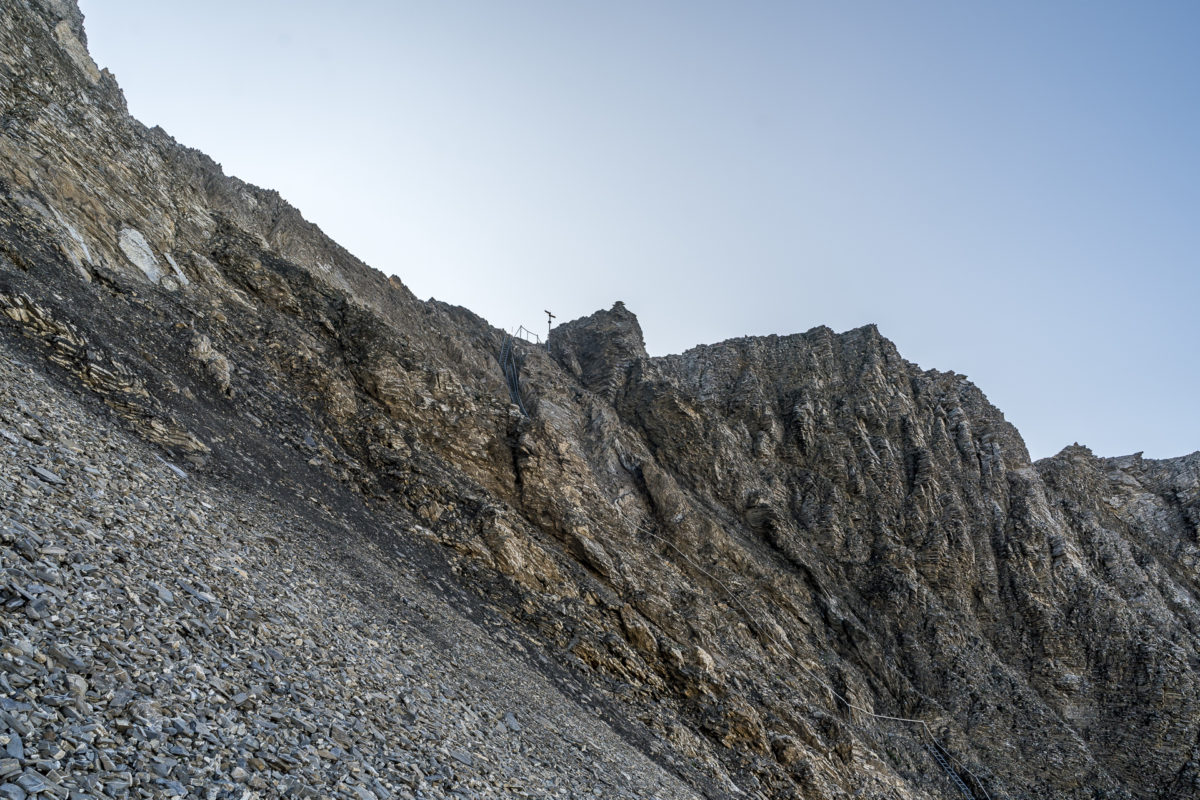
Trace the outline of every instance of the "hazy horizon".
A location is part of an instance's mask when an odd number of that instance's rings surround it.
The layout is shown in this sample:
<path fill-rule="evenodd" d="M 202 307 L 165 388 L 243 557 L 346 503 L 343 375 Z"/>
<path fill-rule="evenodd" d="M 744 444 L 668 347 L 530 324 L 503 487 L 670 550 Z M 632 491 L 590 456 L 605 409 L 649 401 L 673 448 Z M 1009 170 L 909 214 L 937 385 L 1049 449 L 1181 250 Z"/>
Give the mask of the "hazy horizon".
<path fill-rule="evenodd" d="M 638 315 L 653 355 L 745 335 L 792 334 L 823 325 L 841 331 L 875 323 L 910 362 L 967 375 L 1022 433 L 1036 459 L 1078 441 L 1101 455 L 1179 456 L 1200 449 L 1200 422 L 1190 402 L 1200 391 L 1193 306 L 1200 295 L 1200 153 L 1200 52 L 1193 45 L 1200 7 L 1183 2 L 1011 4 L 989 9 L 946 2 L 835 4 L 797 2 L 564 5 L 530 1 L 462 4 L 261 2 L 166 6 L 141 0 L 82 1 L 90 49 L 98 64 L 114 71 L 135 117 L 222 162 L 226 172 L 279 193 L 349 251 L 422 295 L 465 306 L 500 327 L 545 330 L 546 307 L 563 323 L 621 300 Z"/>

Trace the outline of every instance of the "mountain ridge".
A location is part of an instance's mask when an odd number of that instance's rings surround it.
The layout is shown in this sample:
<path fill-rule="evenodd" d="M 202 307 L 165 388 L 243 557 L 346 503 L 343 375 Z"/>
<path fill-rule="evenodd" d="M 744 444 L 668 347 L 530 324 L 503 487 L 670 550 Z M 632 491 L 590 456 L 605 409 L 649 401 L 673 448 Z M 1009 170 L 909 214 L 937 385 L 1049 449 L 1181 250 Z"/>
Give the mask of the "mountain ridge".
<path fill-rule="evenodd" d="M 81 16 L 73 2 L 20 0 L 5 11 L 0 51 L 0 330 L 39 370 L 90 398 L 96 419 L 117 419 L 200 482 L 255 493 L 295 515 L 345 520 L 338 533 L 389 568 L 389 553 L 412 555 L 463 614 L 487 613 L 498 636 L 520 642 L 541 678 L 573 700 L 605 707 L 605 725 L 652 758 L 664 781 L 705 796 L 950 798 L 962 791 L 925 747 L 938 746 L 969 793 L 989 797 L 1184 798 L 1200 789 L 1200 659 L 1194 639 L 1200 631 L 1200 453 L 1158 461 L 1129 456 L 1105 460 L 1076 445 L 1033 463 L 1019 433 L 968 379 L 908 363 L 876 327 L 738 339 L 649 358 L 637 319 L 622 303 L 554 328 L 545 347 L 514 342 L 523 407 L 514 406 L 500 360 L 505 334 L 466 309 L 420 300 L 328 239 L 277 194 L 224 176 L 214 161 L 131 119 L 112 75 L 88 67 Z M 257 791 L 286 793 L 288 770 L 272 766 Z M 14 534 L 6 564 L 25 564 Z M 401 792 L 442 792 L 428 782 Z"/>

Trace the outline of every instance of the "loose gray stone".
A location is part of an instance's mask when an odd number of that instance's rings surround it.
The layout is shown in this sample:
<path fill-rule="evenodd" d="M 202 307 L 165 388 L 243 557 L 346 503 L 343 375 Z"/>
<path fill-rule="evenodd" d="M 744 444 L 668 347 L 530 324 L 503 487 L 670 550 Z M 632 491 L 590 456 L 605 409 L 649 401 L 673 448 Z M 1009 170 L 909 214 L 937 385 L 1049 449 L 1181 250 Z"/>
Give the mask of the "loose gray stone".
<path fill-rule="evenodd" d="M 35 771 L 28 769 L 16 780 L 20 787 L 30 794 L 35 794 L 44 791 L 49 787 L 45 777 Z"/>
<path fill-rule="evenodd" d="M 62 485 L 66 482 L 55 473 L 37 466 L 31 466 L 30 469 L 40 479 L 48 483 L 56 485 Z"/>
<path fill-rule="evenodd" d="M 25 753 L 22 739 L 19 733 L 14 731 L 8 734 L 9 739 L 5 747 L 5 752 L 11 759 L 19 761 L 25 757 Z"/>

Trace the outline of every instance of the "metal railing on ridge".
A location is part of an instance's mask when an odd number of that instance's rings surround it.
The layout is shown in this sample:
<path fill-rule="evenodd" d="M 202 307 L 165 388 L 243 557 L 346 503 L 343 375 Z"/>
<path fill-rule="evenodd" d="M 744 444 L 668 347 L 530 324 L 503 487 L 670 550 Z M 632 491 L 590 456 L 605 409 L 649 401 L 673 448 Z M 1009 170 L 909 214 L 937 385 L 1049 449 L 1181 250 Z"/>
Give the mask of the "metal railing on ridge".
<path fill-rule="evenodd" d="M 521 395 L 520 372 L 520 367 L 523 357 L 518 357 L 516 350 L 518 342 L 530 343 L 526 338 L 517 338 L 520 333 L 536 335 L 521 326 L 513 333 L 506 332 L 502 344 L 498 360 L 503 372 L 506 383 L 509 389 L 511 402 L 518 406 L 524 416 L 529 416 Z M 540 346 L 540 341 L 533 342 Z"/>
<path fill-rule="evenodd" d="M 519 339 L 528 343 L 548 347 L 548 341 L 544 342 L 542 337 L 538 334 L 521 325 L 511 334 L 514 339 Z"/>

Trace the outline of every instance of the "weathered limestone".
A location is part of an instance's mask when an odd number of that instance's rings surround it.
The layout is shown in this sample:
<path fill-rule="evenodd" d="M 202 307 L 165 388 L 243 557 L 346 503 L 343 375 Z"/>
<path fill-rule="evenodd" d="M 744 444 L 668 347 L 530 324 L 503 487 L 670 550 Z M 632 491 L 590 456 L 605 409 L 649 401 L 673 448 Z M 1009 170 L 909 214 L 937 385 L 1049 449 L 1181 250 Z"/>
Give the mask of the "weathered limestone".
<path fill-rule="evenodd" d="M 503 334 L 467 310 L 420 300 L 332 243 L 276 195 L 223 175 L 211 160 L 130 119 L 112 76 L 87 70 L 79 9 L 64 0 L 22 0 L 5 8 L 0 37 L 0 336 L 12 355 L 7 388 L 43 374 L 81 396 L 91 425 L 119 424 L 156 448 L 165 466 L 124 475 L 118 451 L 89 462 L 24 395 L 0 419 L 0 447 L 23 460 L 0 476 L 6 518 L 4 597 L 22 626 L 0 646 L 30 713 L 68 716 L 114 705 L 112 724 L 190 737 L 218 694 L 216 714 L 259 743 L 222 742 L 223 781 L 265 793 L 385 797 L 363 775 L 391 770 L 362 744 L 408 738 L 423 708 L 453 697 L 440 686 L 407 686 L 403 699 L 387 694 L 384 665 L 336 662 L 338 702 L 386 708 L 370 729 L 310 731 L 315 712 L 294 665 L 347 649 L 369 653 L 360 622 L 446 618 L 437 635 L 457 641 L 456 625 L 487 619 L 471 636 L 522 661 L 521 681 L 566 723 L 544 727 L 582 753 L 594 736 L 569 738 L 581 724 L 605 740 L 605 796 L 950 798 L 959 790 L 929 753 L 928 728 L 978 797 L 1186 798 L 1200 792 L 1200 582 L 1200 454 L 1166 461 L 1099 458 L 1081 446 L 1032 464 L 1018 433 L 967 379 L 910 365 L 875 327 L 734 340 L 650 359 L 636 317 L 621 304 L 556 328 L 546 348 L 517 343 L 526 416 L 513 405 L 497 358 Z M 86 743 L 107 783 L 81 792 L 187 794 L 213 773 L 121 769 L 98 735 Z M 391 780 L 393 796 L 445 793 L 450 777 L 493 763 L 439 726 L 420 779 Z M 260 675 L 231 680 L 180 649 L 237 622 L 237 640 L 270 642 Z M 593 785 L 549 743 L 554 763 L 513 762 L 527 794 L 581 796 Z M 183 732 L 133 672 L 164 659 L 201 668 L 171 674 L 204 689 L 182 704 Z M 264 571 L 263 545 L 284 541 L 292 551 L 312 546 L 314 592 Z M 68 606 L 78 623 L 114 624 L 107 643 L 49 653 L 53 616 Z M 0 755 L 0 783 L 56 781 L 49 768 Z M 280 721 L 258 710 L 276 711 L 313 749 L 261 754 Z M 58 592 L 120 573 L 97 606 Z M 321 616 L 323 599 L 366 585 L 368 601 L 330 606 L 355 624 Z M 107 558 L 98 577 L 86 567 L 63 536 L 80 537 Z M 493 655 L 484 647 L 437 670 L 479 670 Z M 617 734 L 655 762 L 624 770 Z M 479 778 L 476 796 L 513 796 L 504 781 Z M 140 547 L 149 546 L 175 582 L 154 579 Z M 63 517 L 53 541 L 28 535 L 47 517 Z M 238 598 L 238 617 L 223 618 L 209 599 Z M 221 517 L 226 527 L 203 537 L 192 518 Z M 296 610 L 278 637 L 279 591 Z M 140 625 L 161 623 L 150 640 L 128 645 Z M 406 597 L 438 600 L 414 618 Z M 497 735 L 519 730 L 490 711 Z M 355 694 L 364 669 L 378 686 Z M 203 577 L 174 572 L 182 557 Z M 221 559 L 255 551 L 255 563 Z"/>

